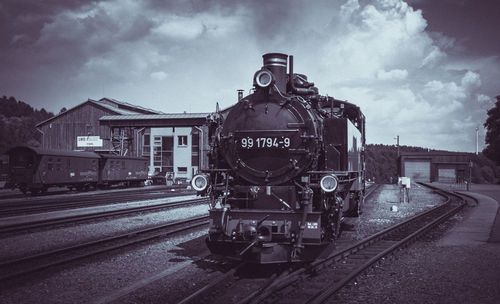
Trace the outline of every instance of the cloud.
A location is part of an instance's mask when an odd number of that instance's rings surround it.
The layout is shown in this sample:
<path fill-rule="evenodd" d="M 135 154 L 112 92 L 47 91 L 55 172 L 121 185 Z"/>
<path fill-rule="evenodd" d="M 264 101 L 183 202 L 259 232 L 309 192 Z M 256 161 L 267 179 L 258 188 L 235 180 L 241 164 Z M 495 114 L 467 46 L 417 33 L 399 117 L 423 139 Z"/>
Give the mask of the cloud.
<path fill-rule="evenodd" d="M 34 1 L 25 6 L 14 0 L 0 6 L 0 38 L 8 43 L 0 45 L 0 82 L 5 95 L 13 95 L 34 105 L 54 111 L 81 103 L 88 98 L 112 97 L 167 112 L 213 112 L 216 101 L 224 108 L 236 102 L 236 89 L 251 90 L 253 73 L 262 66 L 261 55 L 267 52 L 281 52 L 294 55 L 295 71 L 306 74 L 318 86 L 320 93 L 348 100 L 361 106 L 367 118 L 368 143 L 393 144 L 395 135 L 400 135 L 402 144 L 454 150 L 471 150 L 473 137 L 458 138 L 455 134 L 469 134 L 468 128 L 483 123 L 486 109 L 491 104 L 500 68 L 498 57 L 463 58 L 456 54 L 456 38 L 428 31 L 428 23 L 423 14 L 401 0 L 360 1 L 356 0 L 320 0 L 312 4 L 302 1 L 243 1 L 221 0 L 166 1 L 144 0 L 74 1 L 49 1 L 46 6 Z"/>
<path fill-rule="evenodd" d="M 162 71 L 157 71 L 159 72 L 154 72 L 150 74 L 150 76 L 152 79 L 160 81 L 166 79 L 168 76 L 168 74 Z"/>
<path fill-rule="evenodd" d="M 471 71 L 467 71 L 465 75 L 463 77 L 461 81 L 462 86 L 468 89 L 469 90 L 473 90 L 479 88 L 481 85 L 480 75 L 477 73 Z"/>
<path fill-rule="evenodd" d="M 204 26 L 197 20 L 191 18 L 175 16 L 171 16 L 152 31 L 156 34 L 161 35 L 171 39 L 184 39 L 188 40 L 195 39 L 202 35 L 204 31 Z"/>
<path fill-rule="evenodd" d="M 384 80 L 402 80 L 406 79 L 408 75 L 408 71 L 407 70 L 395 69 L 386 72 L 384 69 L 377 71 L 376 75 L 377 79 Z"/>

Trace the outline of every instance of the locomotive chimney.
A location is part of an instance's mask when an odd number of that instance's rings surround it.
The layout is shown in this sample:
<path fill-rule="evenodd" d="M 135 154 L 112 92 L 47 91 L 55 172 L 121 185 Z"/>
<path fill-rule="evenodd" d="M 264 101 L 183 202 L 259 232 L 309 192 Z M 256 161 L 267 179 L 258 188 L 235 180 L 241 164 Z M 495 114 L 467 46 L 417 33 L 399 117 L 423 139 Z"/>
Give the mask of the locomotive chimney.
<path fill-rule="evenodd" d="M 268 53 L 263 55 L 263 61 L 264 67 L 268 69 L 272 73 L 275 80 L 275 84 L 282 93 L 286 93 L 287 81 L 287 63 L 288 55 L 280 53 Z"/>

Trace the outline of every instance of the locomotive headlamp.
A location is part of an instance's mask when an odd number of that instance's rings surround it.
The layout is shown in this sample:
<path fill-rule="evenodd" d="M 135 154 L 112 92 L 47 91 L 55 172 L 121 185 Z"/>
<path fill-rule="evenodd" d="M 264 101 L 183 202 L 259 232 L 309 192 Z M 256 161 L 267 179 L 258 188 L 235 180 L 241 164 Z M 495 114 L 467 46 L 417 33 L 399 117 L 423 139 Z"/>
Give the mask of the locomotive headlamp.
<path fill-rule="evenodd" d="M 208 184 L 208 181 L 206 176 L 204 175 L 198 174 L 200 175 L 195 175 L 191 181 L 192 188 L 197 191 L 203 191 L 207 188 Z"/>
<path fill-rule="evenodd" d="M 320 181 L 320 186 L 323 191 L 327 192 L 331 192 L 335 191 L 338 185 L 338 180 L 336 176 L 334 175 L 326 175 L 322 177 Z"/>
<path fill-rule="evenodd" d="M 258 72 L 257 72 L 255 76 L 255 81 L 258 86 L 262 88 L 268 87 L 272 82 L 273 78 L 272 73 L 266 70 L 262 70 Z"/>

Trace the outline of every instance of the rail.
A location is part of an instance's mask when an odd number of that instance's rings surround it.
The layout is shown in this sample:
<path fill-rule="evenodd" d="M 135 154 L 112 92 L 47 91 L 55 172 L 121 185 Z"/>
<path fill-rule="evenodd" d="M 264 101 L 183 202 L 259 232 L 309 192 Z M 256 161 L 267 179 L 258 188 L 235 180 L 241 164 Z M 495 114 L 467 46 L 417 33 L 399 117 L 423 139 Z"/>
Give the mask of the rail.
<path fill-rule="evenodd" d="M 165 223 L 151 227 L 131 231 L 110 237 L 103 238 L 75 245 L 60 248 L 33 255 L 1 262 L 0 265 L 0 282 L 10 281 L 12 279 L 67 263 L 74 262 L 81 259 L 107 252 L 160 237 L 166 236 L 203 226 L 208 225 L 208 216 L 204 215 L 187 219 Z"/>

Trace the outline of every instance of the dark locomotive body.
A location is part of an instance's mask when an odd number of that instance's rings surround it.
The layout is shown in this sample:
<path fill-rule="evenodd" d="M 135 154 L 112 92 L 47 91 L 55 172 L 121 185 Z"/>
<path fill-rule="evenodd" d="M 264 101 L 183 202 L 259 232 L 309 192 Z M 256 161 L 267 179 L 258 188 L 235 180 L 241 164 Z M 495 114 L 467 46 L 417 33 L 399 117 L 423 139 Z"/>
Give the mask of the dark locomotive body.
<path fill-rule="evenodd" d="M 338 238 L 345 215 L 358 216 L 364 195 L 364 133 L 365 119 L 359 108 L 355 105 L 326 96 L 319 95 L 318 91 L 305 75 L 293 73 L 293 57 L 290 56 L 290 70 L 287 74 L 287 55 L 276 53 L 264 54 L 264 67 L 254 75 L 254 93 L 240 98 L 238 103 L 223 112 L 218 111 L 209 117 L 210 146 L 209 167 L 204 173 L 194 177 L 192 181 L 193 188 L 211 197 L 210 226 L 207 244 L 212 253 L 259 263 L 293 262 L 313 260 Z"/>
<path fill-rule="evenodd" d="M 92 187 L 103 187 L 119 183 L 139 185 L 147 179 L 148 167 L 147 159 L 103 154 L 99 154 L 92 152 L 64 151 L 49 150 L 20 146 L 9 150 L 8 180 L 5 187 L 18 188 L 25 193 L 29 191 L 33 194 L 46 191 L 50 187 L 67 187 L 82 190 Z"/>

